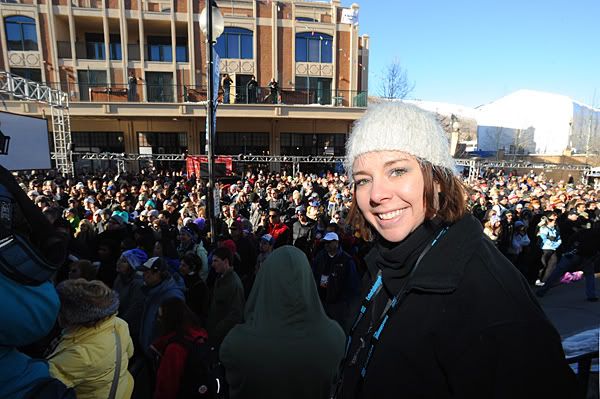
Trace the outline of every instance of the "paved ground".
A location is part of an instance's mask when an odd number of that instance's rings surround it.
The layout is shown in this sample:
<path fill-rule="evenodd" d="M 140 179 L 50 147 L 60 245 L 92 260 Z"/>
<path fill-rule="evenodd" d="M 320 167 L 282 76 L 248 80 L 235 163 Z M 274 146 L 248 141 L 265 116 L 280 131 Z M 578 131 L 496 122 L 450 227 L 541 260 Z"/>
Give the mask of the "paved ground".
<path fill-rule="evenodd" d="M 584 288 L 584 279 L 570 284 L 561 284 L 552 289 L 543 297 L 538 299 L 548 316 L 564 339 L 571 337 L 569 346 L 573 347 L 573 343 L 579 341 L 574 346 L 585 351 L 598 349 L 598 335 L 600 331 L 600 302 L 587 302 Z M 593 363 L 589 380 L 586 399 L 598 399 L 600 395 L 598 365 L 598 358 Z M 596 278 L 596 293 L 600 298 L 600 278 Z"/>
<path fill-rule="evenodd" d="M 560 284 L 552 289 L 543 297 L 538 299 L 544 310 L 559 332 L 563 339 L 578 333 L 589 330 L 600 328 L 600 302 L 590 302 L 586 300 L 584 284 L 584 279 L 568 284 Z M 598 297 L 600 297 L 600 278 L 596 278 L 596 292 Z"/>

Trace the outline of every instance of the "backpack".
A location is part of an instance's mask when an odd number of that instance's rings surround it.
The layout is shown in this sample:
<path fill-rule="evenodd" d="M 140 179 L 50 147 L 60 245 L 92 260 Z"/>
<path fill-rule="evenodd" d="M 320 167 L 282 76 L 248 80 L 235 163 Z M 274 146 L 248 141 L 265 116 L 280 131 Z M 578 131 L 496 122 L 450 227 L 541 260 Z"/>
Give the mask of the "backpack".
<path fill-rule="evenodd" d="M 183 346 L 187 352 L 187 356 L 178 394 L 177 398 L 181 399 L 204 398 L 216 399 L 222 397 L 225 380 L 218 361 L 218 355 L 216 350 L 205 342 L 205 337 L 201 336 L 192 340 L 175 334 L 169 341 L 168 345 L 175 342 Z"/>
<path fill-rule="evenodd" d="M 25 399 L 76 399 L 75 389 L 71 388 L 68 388 L 58 379 L 50 377 L 46 377 L 38 380 L 33 383 L 35 384 L 31 390 L 26 393 Z"/>

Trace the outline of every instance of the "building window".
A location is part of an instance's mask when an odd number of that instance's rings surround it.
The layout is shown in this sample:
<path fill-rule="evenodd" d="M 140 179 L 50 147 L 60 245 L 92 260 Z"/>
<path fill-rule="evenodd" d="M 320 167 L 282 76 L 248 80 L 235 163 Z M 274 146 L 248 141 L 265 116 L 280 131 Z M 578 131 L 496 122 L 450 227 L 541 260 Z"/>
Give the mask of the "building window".
<path fill-rule="evenodd" d="M 188 147 L 187 138 L 187 134 L 184 132 L 138 132 L 138 145 L 140 149 L 140 153 L 165 154 L 181 154 L 186 152 Z"/>
<path fill-rule="evenodd" d="M 296 51 L 295 58 L 296 62 L 307 62 L 332 63 L 332 36 L 316 32 L 304 32 L 296 34 Z"/>
<path fill-rule="evenodd" d="M 242 133 L 236 132 L 219 132 L 216 136 L 216 140 L 215 153 L 219 155 L 236 155 L 240 154 L 249 155 L 261 155 L 268 154 L 269 148 L 269 134 L 265 132 L 246 132 Z"/>
<path fill-rule="evenodd" d="M 247 29 L 232 27 L 227 27 L 222 35 L 217 40 L 215 48 L 220 58 L 241 59 L 253 59 L 253 32 Z"/>
<path fill-rule="evenodd" d="M 105 60 L 105 45 L 104 38 L 103 34 L 97 33 L 85 33 L 86 41 L 86 59 L 99 60 Z"/>
<path fill-rule="evenodd" d="M 148 36 L 148 60 L 153 61 L 172 62 L 172 54 L 171 37 L 152 36 Z"/>
<path fill-rule="evenodd" d="M 123 132 L 72 132 L 73 151 L 76 153 L 80 152 L 85 153 L 91 152 L 96 153 L 106 152 L 117 153 L 124 153 Z M 83 160 L 75 153 L 74 160 L 77 170 L 88 171 L 90 172 L 101 171 L 111 168 L 116 168 L 116 161 L 100 160 Z"/>
<path fill-rule="evenodd" d="M 109 34 L 110 40 L 109 44 L 110 58 L 112 60 L 122 60 L 122 55 L 121 42 L 120 35 L 112 34 L 110 36 Z"/>
<path fill-rule="evenodd" d="M 309 17 L 306 17 L 296 16 L 296 21 L 309 22 L 320 22 L 317 19 Z"/>
<path fill-rule="evenodd" d="M 172 43 L 170 37 L 156 36 L 148 36 L 148 60 L 151 61 L 172 62 Z M 186 37 L 176 37 L 176 62 L 188 62 L 188 43 Z"/>
<path fill-rule="evenodd" d="M 8 51 L 38 51 L 38 46 L 35 19 L 23 16 L 16 15 L 7 17 L 4 19 L 7 42 Z"/>
<path fill-rule="evenodd" d="M 187 133 L 183 132 L 138 132 L 139 154 L 182 154 L 187 153 L 188 148 L 187 137 Z M 178 161 L 139 161 L 140 168 L 152 167 L 158 170 L 178 171 L 185 167 L 185 163 Z"/>
<path fill-rule="evenodd" d="M 188 56 L 188 46 L 187 37 L 176 37 L 176 62 L 187 62 L 189 61 Z"/>
<path fill-rule="evenodd" d="M 345 153 L 345 147 L 346 135 L 343 133 L 321 134 L 297 133 L 281 133 L 280 139 L 282 155 L 292 155 L 301 156 L 312 155 L 343 156 Z"/>
<path fill-rule="evenodd" d="M 308 104 L 319 104 L 323 105 L 332 103 L 332 91 L 331 87 L 332 81 L 330 78 L 322 78 L 303 76 L 297 76 L 295 84 L 296 91 L 305 91 L 307 94 Z"/>
<path fill-rule="evenodd" d="M 85 101 L 89 101 L 90 99 L 89 91 L 96 87 L 106 87 L 107 83 L 106 75 L 106 71 L 102 70 L 87 70 L 79 70 L 78 73 L 79 90 L 80 94 L 80 100 Z"/>
<path fill-rule="evenodd" d="M 40 69 L 30 68 L 11 68 L 10 72 L 14 74 L 30 80 L 38 82 L 42 82 L 41 74 L 41 70 Z"/>
<path fill-rule="evenodd" d="M 107 152 L 120 153 L 124 152 L 123 133 L 121 132 L 72 132 L 73 152 Z"/>

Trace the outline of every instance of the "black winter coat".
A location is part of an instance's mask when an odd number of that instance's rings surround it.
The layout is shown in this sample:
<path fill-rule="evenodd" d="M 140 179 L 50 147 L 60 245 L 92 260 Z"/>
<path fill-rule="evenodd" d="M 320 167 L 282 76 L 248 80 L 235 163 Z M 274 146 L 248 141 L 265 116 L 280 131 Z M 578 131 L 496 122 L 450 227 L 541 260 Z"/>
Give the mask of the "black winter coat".
<path fill-rule="evenodd" d="M 428 252 L 408 284 L 409 293 L 383 329 L 363 381 L 359 376 L 369 345 L 359 353 L 355 365 L 346 364 L 342 383 L 341 398 L 532 398 L 555 398 L 578 397 L 575 376 L 565 361 L 560 336 L 546 317 L 525 280 L 518 271 L 495 247 L 482 231 L 481 224 L 469 214 L 453 225 Z M 379 320 L 382 305 L 375 315 L 368 311 L 354 333 L 349 358 L 353 355 L 372 318 Z M 367 261 L 372 276 L 377 274 L 378 266 L 368 262 L 374 258 L 369 255 Z M 368 281 L 361 295 L 365 296 L 374 281 Z M 379 294 L 386 301 L 387 292 L 383 288 Z"/>

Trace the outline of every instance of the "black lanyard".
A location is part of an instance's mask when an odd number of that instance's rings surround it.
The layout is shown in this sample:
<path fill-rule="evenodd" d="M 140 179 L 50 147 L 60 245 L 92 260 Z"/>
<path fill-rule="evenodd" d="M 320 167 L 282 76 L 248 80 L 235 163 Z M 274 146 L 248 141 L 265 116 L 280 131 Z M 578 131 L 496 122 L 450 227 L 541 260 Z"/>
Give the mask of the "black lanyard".
<path fill-rule="evenodd" d="M 418 268 L 423 258 L 447 231 L 450 227 L 444 227 L 430 243 L 424 248 L 401 288 L 395 296 L 387 301 L 386 305 L 380 316 L 377 324 L 377 328 L 370 327 L 361 339 L 361 343 L 356 350 L 349 364 L 356 364 L 359 355 L 364 347 L 366 342 L 365 338 L 371 335 L 369 348 L 367 357 L 361 368 L 360 374 L 362 383 L 366 375 L 367 369 L 373 354 L 375 347 L 379 341 L 381 334 L 389 319 L 393 313 L 403 301 L 410 291 L 408 284 Z M 364 299 L 359 312 L 350 330 L 347 340 L 345 354 L 342 363 L 342 372 L 347 362 L 353 335 L 358 325 L 365 315 L 373 300 L 378 294 L 382 287 L 382 272 L 380 270 L 374 283 Z M 332 397 L 336 397 L 344 376 L 340 373 L 339 380 L 335 387 Z"/>

